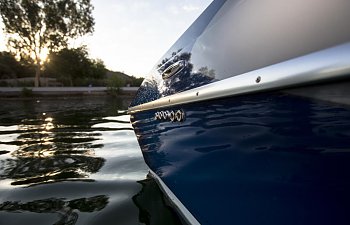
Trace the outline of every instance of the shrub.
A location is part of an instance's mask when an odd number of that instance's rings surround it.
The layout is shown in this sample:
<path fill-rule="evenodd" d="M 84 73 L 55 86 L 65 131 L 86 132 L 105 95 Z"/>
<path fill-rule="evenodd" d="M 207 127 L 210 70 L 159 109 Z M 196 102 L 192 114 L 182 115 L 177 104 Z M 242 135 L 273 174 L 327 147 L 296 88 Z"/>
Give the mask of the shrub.
<path fill-rule="evenodd" d="M 119 77 L 114 75 L 110 77 L 109 77 L 107 81 L 107 92 L 112 95 L 116 95 L 120 93 L 120 88 L 124 86 L 125 85 L 125 81 Z"/>
<path fill-rule="evenodd" d="M 23 89 L 22 87 L 21 96 L 26 97 L 32 97 L 33 96 L 33 92 L 32 89 L 29 89 L 25 87 Z"/>

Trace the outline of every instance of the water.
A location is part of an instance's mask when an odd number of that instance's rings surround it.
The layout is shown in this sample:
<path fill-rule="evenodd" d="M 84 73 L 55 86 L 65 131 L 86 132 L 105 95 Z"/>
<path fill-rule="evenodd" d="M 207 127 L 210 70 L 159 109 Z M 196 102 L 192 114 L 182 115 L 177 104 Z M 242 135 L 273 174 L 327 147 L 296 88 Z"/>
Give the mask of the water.
<path fill-rule="evenodd" d="M 179 219 L 171 208 L 167 206 L 163 196 L 153 179 L 147 178 L 148 169 L 143 160 L 137 141 L 125 110 L 131 100 L 102 97 L 88 98 L 70 98 L 30 100 L 0 100 L 0 224 L 53 224 L 57 225 L 90 224 L 181 224 Z"/>

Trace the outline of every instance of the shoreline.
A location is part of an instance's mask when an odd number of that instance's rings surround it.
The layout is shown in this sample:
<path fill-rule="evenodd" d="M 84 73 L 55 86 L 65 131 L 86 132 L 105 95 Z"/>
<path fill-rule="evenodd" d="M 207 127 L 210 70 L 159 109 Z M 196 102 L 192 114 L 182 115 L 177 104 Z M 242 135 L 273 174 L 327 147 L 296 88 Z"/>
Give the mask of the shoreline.
<path fill-rule="evenodd" d="M 121 87 L 118 93 L 112 94 L 108 93 L 109 88 L 105 87 L 0 87 L 0 99 L 22 99 L 45 98 L 58 98 L 63 97 L 61 98 L 72 97 L 93 97 L 104 96 L 129 97 L 134 97 L 139 87 Z"/>
<path fill-rule="evenodd" d="M 111 95 L 105 94 L 107 95 L 63 95 L 59 96 L 59 95 L 42 96 L 38 95 L 27 97 L 22 96 L 14 97 L 4 97 L 0 96 L 0 101 L 23 101 L 50 100 L 56 100 L 75 99 L 79 99 L 106 98 L 113 98 L 130 100 L 134 99 L 134 96 L 132 95 Z"/>

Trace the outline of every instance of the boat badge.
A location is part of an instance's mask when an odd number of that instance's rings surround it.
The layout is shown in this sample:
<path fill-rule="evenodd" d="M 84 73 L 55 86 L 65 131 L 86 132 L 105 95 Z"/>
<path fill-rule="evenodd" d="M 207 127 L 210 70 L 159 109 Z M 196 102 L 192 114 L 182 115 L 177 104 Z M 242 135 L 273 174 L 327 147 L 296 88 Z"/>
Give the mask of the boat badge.
<path fill-rule="evenodd" d="M 157 111 L 155 114 L 155 120 L 167 121 L 174 122 L 183 122 L 185 119 L 185 114 L 183 110 L 168 110 L 164 111 Z"/>

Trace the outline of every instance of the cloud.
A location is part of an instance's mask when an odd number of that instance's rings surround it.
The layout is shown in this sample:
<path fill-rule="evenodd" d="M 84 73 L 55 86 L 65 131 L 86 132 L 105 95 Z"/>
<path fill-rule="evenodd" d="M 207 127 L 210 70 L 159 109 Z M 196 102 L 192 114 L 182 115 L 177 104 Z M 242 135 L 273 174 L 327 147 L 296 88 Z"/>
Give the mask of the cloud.
<path fill-rule="evenodd" d="M 149 8 L 150 4 L 148 1 L 140 1 L 140 0 L 136 2 L 133 2 L 131 7 L 135 10 L 139 11 L 140 10 L 144 10 Z"/>
<path fill-rule="evenodd" d="M 181 10 L 178 6 L 174 5 L 170 5 L 169 7 L 168 5 L 167 11 L 174 15 L 177 15 L 181 13 Z"/>
<path fill-rule="evenodd" d="M 181 8 L 186 12 L 193 12 L 201 10 L 200 9 L 200 7 L 193 5 L 185 5 Z"/>
<path fill-rule="evenodd" d="M 174 4 L 168 6 L 168 12 L 169 12 L 174 15 L 177 15 L 185 13 L 195 13 L 202 10 L 200 9 L 203 8 L 192 4 L 185 4 L 181 6 L 182 5 L 177 4 L 178 5 Z"/>
<path fill-rule="evenodd" d="M 109 6 L 110 8 L 115 13 L 120 13 L 125 12 L 127 8 L 124 4 L 116 2 L 117 3 L 113 3 Z"/>
<path fill-rule="evenodd" d="M 132 1 L 118 0 L 103 0 L 105 1 L 92 0 L 95 7 L 94 14 L 96 21 L 94 36 L 85 37 L 85 43 L 89 46 L 92 58 L 100 58 L 104 60 L 107 68 L 118 71 L 123 71 L 130 75 L 141 76 L 145 76 L 157 61 L 198 16 L 203 9 L 212 1 L 210 0 L 185 0 L 175 1 L 153 0 L 136 0 Z"/>

